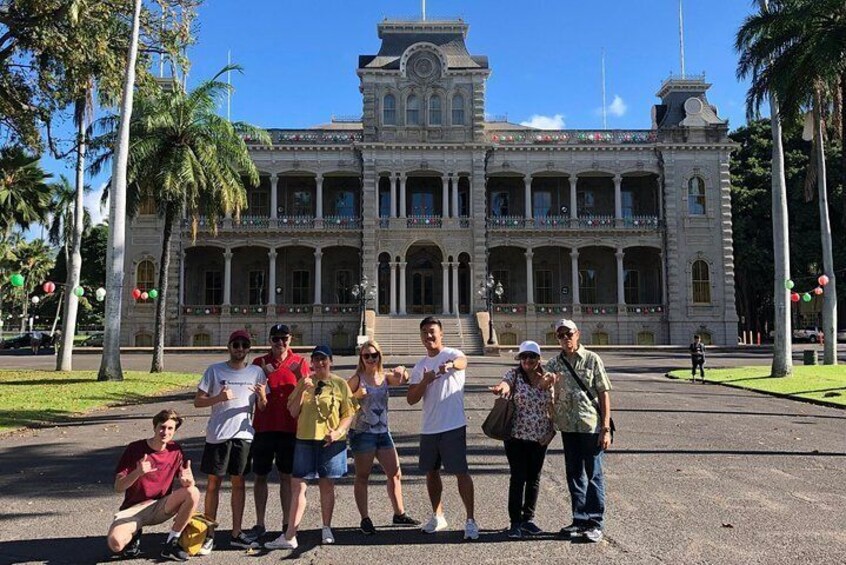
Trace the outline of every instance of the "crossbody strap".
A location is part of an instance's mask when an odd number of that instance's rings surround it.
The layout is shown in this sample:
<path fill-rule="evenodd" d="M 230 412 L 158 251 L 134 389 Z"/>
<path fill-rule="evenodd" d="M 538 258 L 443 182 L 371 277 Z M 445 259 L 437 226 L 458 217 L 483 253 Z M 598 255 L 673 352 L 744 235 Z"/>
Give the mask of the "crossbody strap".
<path fill-rule="evenodd" d="M 570 374 L 580 388 L 587 396 L 597 411 L 598 415 L 602 415 L 599 407 L 599 403 L 597 399 L 579 377 L 572 366 L 563 354 L 563 351 L 558 357 L 567 368 Z"/>

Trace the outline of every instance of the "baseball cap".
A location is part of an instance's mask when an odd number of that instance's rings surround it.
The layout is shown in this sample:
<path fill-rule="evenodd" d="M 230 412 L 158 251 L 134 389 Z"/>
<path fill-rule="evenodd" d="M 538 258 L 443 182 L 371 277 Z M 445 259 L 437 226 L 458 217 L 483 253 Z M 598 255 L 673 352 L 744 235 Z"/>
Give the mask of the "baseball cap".
<path fill-rule="evenodd" d="M 560 319 L 555 326 L 555 330 L 557 331 L 562 328 L 566 328 L 569 331 L 577 331 L 578 328 L 574 321 L 567 319 Z"/>
<path fill-rule="evenodd" d="M 319 345 L 314 348 L 311 354 L 312 357 L 317 356 L 324 356 L 332 359 L 333 355 L 330 347 L 326 345 Z"/>
<path fill-rule="evenodd" d="M 247 330 L 239 329 L 231 333 L 229 337 L 228 344 L 230 344 L 236 340 L 241 339 L 247 342 L 247 343 L 251 343 L 252 339 L 250 334 Z"/>
<path fill-rule="evenodd" d="M 520 355 L 524 353 L 532 353 L 538 356 L 542 355 L 541 354 L 540 347 L 536 341 L 527 340 L 520 344 L 517 356 L 514 358 L 519 358 Z"/>
<path fill-rule="evenodd" d="M 279 336 L 286 336 L 291 334 L 290 329 L 288 325 L 280 323 L 274 325 L 270 328 L 269 337 Z"/>

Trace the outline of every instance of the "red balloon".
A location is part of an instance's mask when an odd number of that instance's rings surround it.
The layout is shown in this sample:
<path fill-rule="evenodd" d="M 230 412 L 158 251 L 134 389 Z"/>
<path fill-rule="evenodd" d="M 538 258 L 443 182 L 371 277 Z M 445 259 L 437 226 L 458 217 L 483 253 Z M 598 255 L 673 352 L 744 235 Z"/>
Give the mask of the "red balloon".
<path fill-rule="evenodd" d="M 132 294 L 133 298 L 137 300 L 141 297 L 142 293 L 140 289 L 136 288 L 132 290 Z"/>
<path fill-rule="evenodd" d="M 827 285 L 829 281 L 829 277 L 826 276 L 828 275 L 823 274 L 818 278 L 819 286 L 823 286 Z"/>
<path fill-rule="evenodd" d="M 42 285 L 42 289 L 45 293 L 49 294 L 52 294 L 55 290 L 55 285 L 53 282 L 47 281 Z"/>
<path fill-rule="evenodd" d="M 148 298 L 148 293 L 146 292 L 142 292 L 140 296 L 141 299 L 143 300 L 147 300 Z"/>
<path fill-rule="evenodd" d="M 799 302 L 800 300 L 800 295 L 797 293 L 793 292 L 792 294 L 791 292 L 791 301 L 794 302 Z"/>

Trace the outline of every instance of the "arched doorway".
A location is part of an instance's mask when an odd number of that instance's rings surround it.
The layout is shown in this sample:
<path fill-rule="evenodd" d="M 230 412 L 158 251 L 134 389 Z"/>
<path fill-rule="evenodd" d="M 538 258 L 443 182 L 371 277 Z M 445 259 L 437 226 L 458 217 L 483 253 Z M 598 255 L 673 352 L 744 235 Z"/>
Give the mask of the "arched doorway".
<path fill-rule="evenodd" d="M 408 297 L 407 312 L 414 314 L 432 314 L 438 311 L 438 307 L 442 302 L 443 290 L 442 286 L 443 260 L 443 255 L 438 247 L 432 244 L 415 244 L 406 252 L 406 267 L 407 271 L 406 284 L 406 289 Z"/>

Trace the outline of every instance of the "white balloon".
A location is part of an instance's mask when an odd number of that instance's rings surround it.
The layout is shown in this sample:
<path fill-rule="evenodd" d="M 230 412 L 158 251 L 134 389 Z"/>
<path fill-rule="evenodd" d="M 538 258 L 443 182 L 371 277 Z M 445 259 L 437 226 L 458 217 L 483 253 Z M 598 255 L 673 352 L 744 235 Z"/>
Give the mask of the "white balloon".
<path fill-rule="evenodd" d="M 38 304 L 40 301 L 40 297 L 36 296 L 33 296 L 31 299 L 32 304 Z"/>

